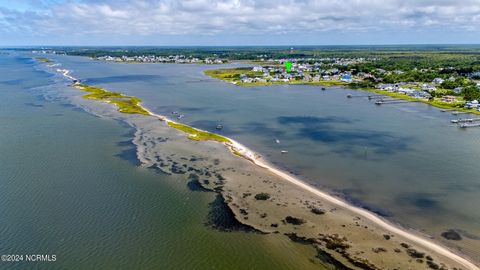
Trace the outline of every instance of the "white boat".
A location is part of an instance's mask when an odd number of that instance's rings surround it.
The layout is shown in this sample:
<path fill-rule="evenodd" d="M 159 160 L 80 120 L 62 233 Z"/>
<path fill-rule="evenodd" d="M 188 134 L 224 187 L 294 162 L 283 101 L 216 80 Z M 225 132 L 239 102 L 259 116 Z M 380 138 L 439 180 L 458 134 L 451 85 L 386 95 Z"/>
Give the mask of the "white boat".
<path fill-rule="evenodd" d="M 286 150 L 282 150 L 281 153 L 284 154 L 288 153 L 288 151 Z"/>
<path fill-rule="evenodd" d="M 275 138 L 275 141 L 278 145 L 280 142 L 280 140 L 276 139 Z"/>

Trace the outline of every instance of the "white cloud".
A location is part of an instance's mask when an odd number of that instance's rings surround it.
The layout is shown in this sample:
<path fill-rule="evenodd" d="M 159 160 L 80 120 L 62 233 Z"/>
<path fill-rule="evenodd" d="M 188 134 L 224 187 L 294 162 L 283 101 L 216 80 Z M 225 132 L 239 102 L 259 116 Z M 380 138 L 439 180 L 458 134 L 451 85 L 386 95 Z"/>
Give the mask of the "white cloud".
<path fill-rule="evenodd" d="M 102 1 L 85 0 L 42 5 L 41 9 L 35 9 L 31 11 L 17 11 L 0 6 L 0 25 L 4 32 L 25 31 L 30 34 L 49 35 L 75 34 L 79 35 L 94 34 L 137 36 L 162 35 L 169 35 L 260 34 L 285 34 L 303 32 L 320 33 L 330 31 L 355 32 L 378 31 L 398 31 L 437 28 L 447 28 L 453 31 L 477 31 L 480 27 L 480 0 L 315 0 L 278 0 L 274 1 L 260 0 L 174 0 Z"/>

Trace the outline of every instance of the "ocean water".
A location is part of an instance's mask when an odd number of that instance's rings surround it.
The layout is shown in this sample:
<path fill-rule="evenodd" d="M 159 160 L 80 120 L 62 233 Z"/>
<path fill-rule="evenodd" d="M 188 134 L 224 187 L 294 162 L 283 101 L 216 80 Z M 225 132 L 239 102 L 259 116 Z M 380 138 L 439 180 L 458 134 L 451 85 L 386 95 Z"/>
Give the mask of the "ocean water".
<path fill-rule="evenodd" d="M 1 52 L 0 57 L 0 215 L 0 254 L 31 254 L 56 255 L 56 262 L 0 262 L 0 269 L 287 269 L 320 269 L 319 264 L 313 264 L 310 260 L 315 254 L 310 248 L 294 243 L 282 236 L 240 232 L 223 232 L 206 225 L 211 208 L 210 204 L 215 201 L 215 193 L 191 191 L 184 176 L 168 176 L 138 165 L 131 140 L 133 135 L 131 128 L 115 120 L 96 116 L 84 111 L 60 96 L 46 98 L 45 92 L 76 91 L 57 75 L 43 71 L 41 64 L 22 54 L 13 52 Z"/>
<path fill-rule="evenodd" d="M 366 96 L 365 92 L 336 88 L 321 91 L 320 87 L 296 85 L 292 86 L 282 85 L 263 87 L 239 87 L 206 77 L 202 70 L 218 66 L 160 64 L 119 64 L 94 61 L 87 58 L 64 56 L 54 56 L 55 60 L 73 72 L 82 82 L 140 97 L 148 108 L 157 113 L 172 116 L 171 111 L 178 111 L 186 116 L 179 121 L 204 129 L 216 132 L 215 128 L 220 122 L 225 127 L 219 133 L 233 138 L 258 152 L 277 166 L 293 173 L 312 184 L 327 190 L 404 226 L 419 230 L 451 247 L 461 249 L 474 259 L 480 257 L 480 183 L 478 162 L 480 157 L 480 128 L 462 130 L 450 124 L 450 120 L 458 117 L 424 104 L 406 103 L 377 106 L 365 97 L 346 98 L 347 94 Z M 441 233 L 452 228 L 462 235 L 463 241 L 447 240 L 441 237 Z M 288 150 L 288 154 L 281 154 L 280 150 Z"/>

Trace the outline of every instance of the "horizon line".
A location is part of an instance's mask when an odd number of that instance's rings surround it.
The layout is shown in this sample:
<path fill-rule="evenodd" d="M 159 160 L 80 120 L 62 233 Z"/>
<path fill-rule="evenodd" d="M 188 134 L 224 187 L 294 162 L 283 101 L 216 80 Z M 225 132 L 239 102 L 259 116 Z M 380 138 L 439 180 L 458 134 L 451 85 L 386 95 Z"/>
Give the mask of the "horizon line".
<path fill-rule="evenodd" d="M 457 46 L 480 46 L 480 43 L 404 43 L 406 44 L 398 43 L 393 43 L 391 44 L 289 44 L 275 45 L 271 44 L 261 45 L 252 45 L 254 44 L 246 45 L 180 45 L 123 45 L 119 44 L 111 45 L 0 45 L 0 49 L 25 48 L 50 47 L 162 47 L 166 48 L 179 47 L 365 47 L 372 46 L 370 47 L 391 46 Z"/>

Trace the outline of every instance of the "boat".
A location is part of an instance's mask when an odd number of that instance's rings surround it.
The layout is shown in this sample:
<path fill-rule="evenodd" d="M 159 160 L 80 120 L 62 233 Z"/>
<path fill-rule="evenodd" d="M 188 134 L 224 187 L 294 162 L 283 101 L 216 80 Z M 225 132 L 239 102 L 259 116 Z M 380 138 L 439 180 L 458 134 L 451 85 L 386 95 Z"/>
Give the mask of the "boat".
<path fill-rule="evenodd" d="M 178 113 L 178 111 L 173 111 L 172 113 L 173 115 L 177 115 Z"/>
<path fill-rule="evenodd" d="M 182 115 L 181 113 L 180 116 L 179 114 L 177 118 L 180 119 L 184 117 L 183 113 Z"/>
<path fill-rule="evenodd" d="M 348 93 L 347 98 L 352 98 L 352 96 L 353 95 L 349 94 Z"/>
<path fill-rule="evenodd" d="M 278 145 L 280 142 L 280 140 L 276 139 L 275 138 L 275 141 Z"/>
<path fill-rule="evenodd" d="M 281 153 L 284 154 L 288 153 L 288 151 L 286 150 L 282 150 Z"/>
<path fill-rule="evenodd" d="M 326 90 L 326 88 L 324 87 L 322 87 L 321 90 Z"/>
<path fill-rule="evenodd" d="M 223 125 L 222 124 L 218 124 L 216 127 L 217 130 L 222 130 L 223 129 Z"/>
<path fill-rule="evenodd" d="M 376 105 L 380 105 L 384 103 L 380 100 L 379 100 L 375 102 Z"/>

